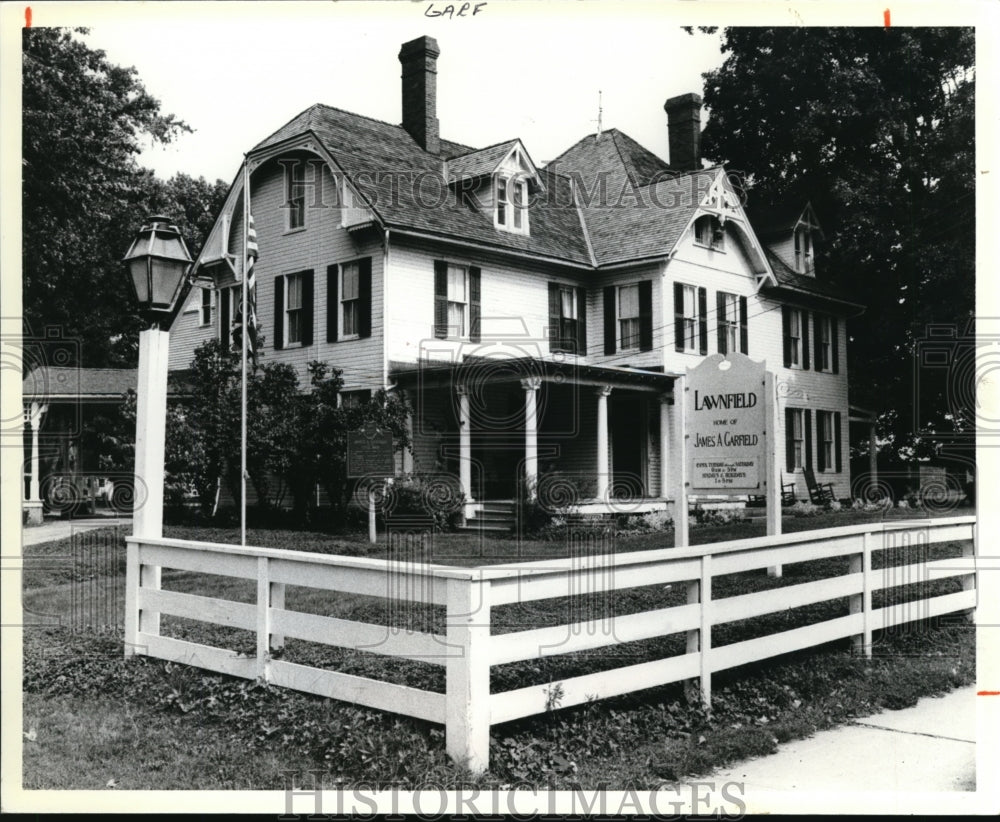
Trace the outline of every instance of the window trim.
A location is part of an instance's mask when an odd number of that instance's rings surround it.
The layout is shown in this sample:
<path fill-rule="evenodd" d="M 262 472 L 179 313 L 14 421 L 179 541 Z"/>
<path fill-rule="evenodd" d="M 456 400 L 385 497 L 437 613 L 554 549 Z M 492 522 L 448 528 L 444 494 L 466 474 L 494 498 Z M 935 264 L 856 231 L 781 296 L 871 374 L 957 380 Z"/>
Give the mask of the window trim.
<path fill-rule="evenodd" d="M 514 173 L 498 173 L 494 177 L 493 191 L 494 197 L 494 226 L 499 230 L 521 235 L 530 235 L 527 181 L 523 175 Z"/>
<path fill-rule="evenodd" d="M 722 310 L 717 318 L 717 322 L 720 327 L 725 338 L 725 351 L 720 350 L 720 353 L 728 354 L 742 351 L 741 336 L 740 295 L 730 292 L 723 292 L 718 292 L 722 300 Z M 729 316 L 730 306 L 732 310 L 732 317 Z"/>
<path fill-rule="evenodd" d="M 833 373 L 833 358 L 834 346 L 833 339 L 834 329 L 833 319 L 830 315 L 816 314 L 814 318 L 814 333 L 816 337 L 816 347 L 820 357 L 815 364 L 815 370 L 825 373 Z M 822 336 L 826 333 L 826 339 Z"/>
<path fill-rule="evenodd" d="M 799 226 L 794 229 L 793 236 L 793 249 L 796 272 L 802 274 L 814 274 L 815 266 L 814 244 L 812 237 L 812 230 L 805 226 Z"/>
<path fill-rule="evenodd" d="M 801 408 L 790 408 L 792 424 L 791 434 L 789 438 L 793 445 L 791 465 L 795 471 L 804 470 L 806 459 L 806 441 L 805 418 L 805 409 Z M 796 433 L 796 425 L 798 429 Z"/>
<path fill-rule="evenodd" d="M 197 309 L 199 317 L 199 327 L 207 327 L 212 325 L 216 306 L 215 293 L 214 289 L 206 288 L 202 288 L 201 302 Z M 207 311 L 207 320 L 206 317 L 206 309 Z"/>
<path fill-rule="evenodd" d="M 308 163 L 303 160 L 285 163 L 285 209 L 286 213 L 285 224 L 285 234 L 303 231 L 307 228 L 307 222 L 306 193 L 308 189 L 308 184 L 304 176 L 304 171 Z M 295 171 L 301 166 L 303 170 L 303 176 L 296 179 Z M 300 215 L 301 220 L 300 224 L 293 224 L 293 218 L 296 214 Z M 301 196 L 296 196 L 296 190 L 301 187 Z M 301 198 L 301 204 L 297 203 Z"/>
<path fill-rule="evenodd" d="M 304 292 L 304 277 L 303 272 L 293 272 L 282 277 L 283 298 L 283 325 L 282 330 L 283 334 L 282 347 L 286 349 L 303 346 L 303 323 L 305 303 Z M 290 308 L 290 285 L 292 278 L 297 278 L 300 285 L 300 305 L 295 308 Z M 290 340 L 291 321 L 290 321 L 292 312 L 297 312 L 297 318 L 299 322 L 299 340 Z"/>
<path fill-rule="evenodd" d="M 616 343 L 618 352 L 639 352 L 641 345 L 641 318 L 642 314 L 640 305 L 639 282 L 620 284 L 615 289 L 616 327 Z M 627 288 L 635 289 L 635 316 L 623 317 L 621 296 L 622 291 Z M 635 322 L 634 344 L 626 346 L 622 328 L 622 321 Z"/>
<path fill-rule="evenodd" d="M 822 456 L 823 466 L 820 470 L 825 473 L 836 473 L 835 466 L 835 446 L 836 436 L 834 428 L 835 418 L 833 411 L 817 411 L 817 454 Z M 827 429 L 829 426 L 829 439 L 826 439 Z"/>
<path fill-rule="evenodd" d="M 703 214 L 694 220 L 694 241 L 696 246 L 722 253 L 726 253 L 726 244 L 725 229 L 720 220 L 712 214 Z M 709 225 L 711 229 L 711 238 L 706 242 L 701 235 L 701 226 Z"/>
<path fill-rule="evenodd" d="M 575 341 L 579 340 L 580 314 L 581 308 L 579 304 L 577 287 L 559 283 L 557 287 L 559 302 L 559 323 L 557 339 L 561 341 L 570 340 Z M 563 298 L 568 291 L 574 316 L 570 317 L 565 316 Z M 566 333 L 566 326 L 571 323 L 571 333 Z"/>
<path fill-rule="evenodd" d="M 470 331 L 470 290 L 469 265 L 447 262 L 446 301 L 448 339 L 467 339 Z M 451 280 L 450 274 L 453 269 L 461 270 L 464 283 L 464 302 L 452 299 Z M 462 305 L 462 324 L 457 333 L 452 333 L 455 327 L 451 322 L 451 309 L 452 305 Z"/>
<path fill-rule="evenodd" d="M 361 268 L 360 259 L 339 264 L 337 303 L 337 313 L 338 341 L 344 341 L 360 339 L 361 309 Z M 344 284 L 344 279 L 347 268 L 353 266 L 355 270 L 357 279 L 357 294 L 352 300 L 344 300 L 345 289 Z M 353 333 L 346 334 L 344 318 L 344 305 L 349 302 L 355 303 L 356 311 L 355 323 L 356 329 Z"/>
<path fill-rule="evenodd" d="M 693 354 L 701 354 L 700 337 L 700 325 L 701 319 L 699 307 L 699 300 L 698 287 L 690 284 L 681 283 L 682 291 L 682 310 L 681 314 L 683 326 L 683 336 L 684 344 L 682 353 Z M 686 311 L 687 297 L 690 292 L 693 313 L 690 317 Z"/>

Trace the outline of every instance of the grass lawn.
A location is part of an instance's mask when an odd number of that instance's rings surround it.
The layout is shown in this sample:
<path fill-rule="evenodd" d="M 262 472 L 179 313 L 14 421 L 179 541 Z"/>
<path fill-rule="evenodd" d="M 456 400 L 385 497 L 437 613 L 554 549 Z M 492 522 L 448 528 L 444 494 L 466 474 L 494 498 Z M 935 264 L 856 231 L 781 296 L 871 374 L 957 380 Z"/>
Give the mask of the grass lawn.
<path fill-rule="evenodd" d="M 95 593 L 103 586 L 81 584 L 80 570 L 59 559 L 68 553 L 68 541 L 32 546 L 28 553 L 36 558 L 24 576 L 26 616 L 39 626 L 25 631 L 25 733 L 25 787 L 102 787 L 112 778 L 119 787 L 184 788 L 280 788 L 284 769 L 322 768 L 332 780 L 451 784 L 466 778 L 446 760 L 442 727 L 150 659 L 123 661 L 118 632 L 73 631 L 51 624 L 82 602 L 109 608 L 122 601 Z M 526 780 L 536 785 L 659 784 L 772 750 L 779 743 L 885 707 L 897 707 L 974 680 L 974 632 L 960 622 L 943 620 L 880 636 L 874 660 L 853 658 L 846 641 L 715 675 L 712 716 L 688 705 L 680 683 L 493 727 L 490 771 L 478 781 L 487 786 Z M 592 651 L 494 667 L 491 688 L 498 691 L 682 653 L 685 636 L 679 634 Z M 440 691 L 445 687 L 442 667 L 290 640 L 285 650 L 286 659 Z M 443 609 L 423 606 L 387 614 L 384 599 L 288 588 L 288 607 L 361 621 L 403 624 L 422 630 L 443 631 Z M 566 555 L 562 543 L 485 539 L 449 534 L 435 535 L 432 562 L 483 564 Z M 713 632 L 713 645 L 722 645 L 847 613 L 846 599 L 831 601 L 721 626 Z M 385 545 L 369 545 L 363 536 L 256 530 L 247 535 L 249 544 L 342 554 L 384 556 Z M 712 596 L 719 598 L 846 572 L 846 560 L 788 564 L 781 580 L 756 572 L 716 578 Z M 493 633 L 568 622 L 570 602 L 556 599 L 495 608 Z M 683 587 L 658 585 L 625 590 L 590 606 L 623 615 L 683 602 Z M 248 601 L 256 595 L 251 583 L 206 575 L 164 571 L 164 588 Z M 163 617 L 162 633 L 254 653 L 252 634 L 193 621 Z M 842 512 L 784 521 L 785 532 L 884 519 L 879 515 Z M 693 544 L 754 536 L 763 533 L 763 523 L 691 528 Z M 173 526 L 167 537 L 238 543 L 237 530 Z M 618 536 L 615 551 L 652 549 L 672 545 L 672 533 Z M 119 551 L 105 570 L 104 590 L 122 577 L 125 552 Z M 959 543 L 934 546 L 932 556 L 955 556 Z M 958 588 L 955 579 L 932 583 L 937 594 Z M 892 512 L 891 519 L 914 518 L 915 512 Z M 912 592 L 897 588 L 896 601 Z"/>

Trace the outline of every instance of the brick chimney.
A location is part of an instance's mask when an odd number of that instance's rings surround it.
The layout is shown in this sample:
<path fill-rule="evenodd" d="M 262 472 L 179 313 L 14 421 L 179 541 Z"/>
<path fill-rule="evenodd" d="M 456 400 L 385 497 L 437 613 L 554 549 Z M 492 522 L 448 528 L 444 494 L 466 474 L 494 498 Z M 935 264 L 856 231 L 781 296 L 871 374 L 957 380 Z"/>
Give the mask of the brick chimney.
<path fill-rule="evenodd" d="M 399 56 L 402 67 L 402 126 L 422 148 L 433 154 L 439 154 L 439 124 L 436 114 L 436 63 L 440 50 L 435 38 L 423 36 L 402 45 Z"/>
<path fill-rule="evenodd" d="M 702 97 L 695 93 L 688 93 L 668 99 L 664 105 L 668 118 L 670 168 L 681 171 L 701 169 L 700 142 L 701 127 L 700 116 Z"/>

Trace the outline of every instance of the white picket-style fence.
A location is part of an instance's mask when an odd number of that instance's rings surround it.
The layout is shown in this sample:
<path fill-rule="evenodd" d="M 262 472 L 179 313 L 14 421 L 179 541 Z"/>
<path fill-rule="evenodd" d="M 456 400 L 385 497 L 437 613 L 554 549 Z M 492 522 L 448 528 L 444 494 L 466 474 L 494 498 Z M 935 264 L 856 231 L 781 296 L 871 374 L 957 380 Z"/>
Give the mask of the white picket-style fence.
<path fill-rule="evenodd" d="M 698 679 L 704 699 L 710 703 L 712 673 L 851 636 L 857 651 L 870 655 L 873 631 L 945 614 L 963 612 L 971 619 L 976 603 L 975 516 L 844 527 L 705 545 L 616 554 L 577 553 L 569 558 L 468 568 L 164 539 L 127 539 L 126 654 L 143 654 L 445 724 L 447 753 L 476 772 L 487 768 L 490 725 L 682 680 Z M 563 625 L 491 635 L 491 607 L 546 599 L 606 595 L 634 587 L 686 583 L 686 604 L 622 616 L 601 613 Z M 490 666 L 586 650 L 685 632 L 685 654 L 491 694 Z M 446 669 L 445 694 L 271 658 L 287 637 L 441 665 Z M 289 585 L 446 607 L 445 634 L 433 634 L 295 611 L 285 608 L 285 589 Z M 801 562 L 848 557 L 847 574 L 713 600 L 712 577 Z M 712 629 L 716 625 L 845 597 L 849 598 L 849 614 L 817 623 L 713 648 Z M 159 635 L 160 613 L 248 630 L 256 634 L 256 656 Z M 256 581 L 257 596 L 254 604 L 164 590 L 160 585 L 162 567 Z M 960 576 L 963 590 L 873 609 L 873 591 L 930 582 Z M 928 561 L 925 547 L 947 541 L 966 541 L 961 557 Z M 873 571 L 872 554 L 888 550 L 904 563 Z"/>

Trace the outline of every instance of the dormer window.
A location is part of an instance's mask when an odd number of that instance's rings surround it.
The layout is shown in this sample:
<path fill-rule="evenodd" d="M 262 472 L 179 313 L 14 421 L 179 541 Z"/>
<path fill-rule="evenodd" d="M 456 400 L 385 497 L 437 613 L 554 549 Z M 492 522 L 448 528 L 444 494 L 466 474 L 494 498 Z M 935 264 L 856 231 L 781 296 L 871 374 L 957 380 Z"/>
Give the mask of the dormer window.
<path fill-rule="evenodd" d="M 812 238 L 811 230 L 806 227 L 795 228 L 794 240 L 795 268 L 797 272 L 805 274 L 810 274 L 814 273 L 814 262 Z"/>
<path fill-rule="evenodd" d="M 496 199 L 495 224 L 497 228 L 516 233 L 528 233 L 527 189 L 525 180 L 498 175 L 496 179 Z"/>
<path fill-rule="evenodd" d="M 709 215 L 703 215 L 695 221 L 695 243 L 713 250 L 723 251 L 725 247 L 725 233 L 722 225 L 716 217 Z"/>

